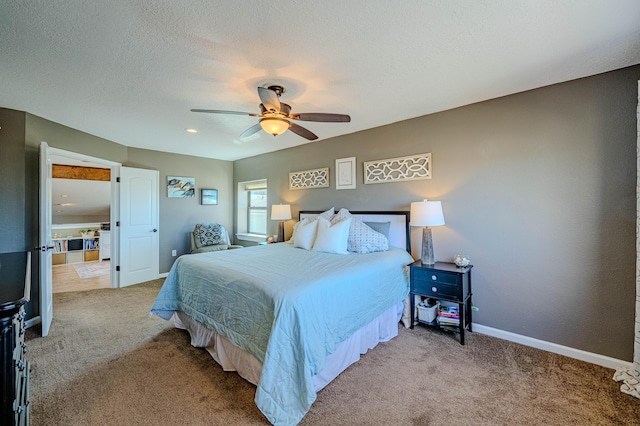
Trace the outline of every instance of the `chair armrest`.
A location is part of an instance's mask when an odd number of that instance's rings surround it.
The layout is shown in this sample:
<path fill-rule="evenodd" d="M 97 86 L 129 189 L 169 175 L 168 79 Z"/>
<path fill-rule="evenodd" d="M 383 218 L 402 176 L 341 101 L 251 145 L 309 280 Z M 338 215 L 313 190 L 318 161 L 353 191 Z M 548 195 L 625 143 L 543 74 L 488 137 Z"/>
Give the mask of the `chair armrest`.
<path fill-rule="evenodd" d="M 191 251 L 191 254 L 210 252 L 225 250 L 226 250 L 230 247 L 229 246 L 225 244 L 218 244 L 220 245 L 215 245 L 205 246 Z"/>

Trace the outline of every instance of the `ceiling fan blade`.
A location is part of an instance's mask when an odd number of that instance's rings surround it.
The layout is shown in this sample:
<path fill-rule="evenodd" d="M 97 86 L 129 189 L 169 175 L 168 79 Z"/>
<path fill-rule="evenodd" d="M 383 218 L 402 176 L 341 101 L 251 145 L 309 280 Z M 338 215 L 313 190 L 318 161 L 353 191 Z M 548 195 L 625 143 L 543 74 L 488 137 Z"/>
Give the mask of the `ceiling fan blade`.
<path fill-rule="evenodd" d="M 243 115 L 259 117 L 261 115 L 259 114 L 249 113 L 245 112 L 233 111 L 219 110 L 197 109 L 191 109 L 190 112 L 207 113 L 228 114 L 239 115 Z"/>
<path fill-rule="evenodd" d="M 263 107 L 269 112 L 280 112 L 281 107 L 280 106 L 280 102 L 278 96 L 276 92 L 267 88 L 262 87 L 258 87 L 258 91 Z"/>
<path fill-rule="evenodd" d="M 309 140 L 314 140 L 318 139 L 318 136 L 313 133 L 305 128 L 296 124 L 291 122 L 290 125 L 289 130 L 290 130 L 296 134 Z"/>
<path fill-rule="evenodd" d="M 291 114 L 289 118 L 302 121 L 323 122 L 351 122 L 351 117 L 345 114 L 323 113 L 301 113 L 299 114 Z"/>
<path fill-rule="evenodd" d="M 248 137 L 256 133 L 261 130 L 262 130 L 260 123 L 258 123 L 244 131 L 240 136 L 240 140 Z"/>

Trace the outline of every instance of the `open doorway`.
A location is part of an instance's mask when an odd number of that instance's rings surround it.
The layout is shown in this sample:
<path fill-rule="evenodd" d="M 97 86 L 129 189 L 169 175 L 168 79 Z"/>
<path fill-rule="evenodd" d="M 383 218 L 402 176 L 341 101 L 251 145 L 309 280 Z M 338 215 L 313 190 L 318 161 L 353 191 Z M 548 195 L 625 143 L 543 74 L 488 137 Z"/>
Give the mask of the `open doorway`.
<path fill-rule="evenodd" d="M 90 290 L 111 287 L 110 245 L 111 189 L 111 167 L 61 156 L 52 156 L 52 240 L 53 244 L 52 265 L 52 287 L 53 293 Z"/>

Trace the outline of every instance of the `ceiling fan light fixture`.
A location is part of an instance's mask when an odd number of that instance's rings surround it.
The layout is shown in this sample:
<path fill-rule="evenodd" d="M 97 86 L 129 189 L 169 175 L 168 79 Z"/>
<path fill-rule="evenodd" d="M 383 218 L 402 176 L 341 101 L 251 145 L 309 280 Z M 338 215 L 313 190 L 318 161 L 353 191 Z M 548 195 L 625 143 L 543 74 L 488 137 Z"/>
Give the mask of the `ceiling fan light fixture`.
<path fill-rule="evenodd" d="M 290 125 L 289 121 L 281 118 L 268 117 L 260 120 L 260 125 L 264 131 L 275 136 L 279 135 L 283 133 L 289 129 Z"/>

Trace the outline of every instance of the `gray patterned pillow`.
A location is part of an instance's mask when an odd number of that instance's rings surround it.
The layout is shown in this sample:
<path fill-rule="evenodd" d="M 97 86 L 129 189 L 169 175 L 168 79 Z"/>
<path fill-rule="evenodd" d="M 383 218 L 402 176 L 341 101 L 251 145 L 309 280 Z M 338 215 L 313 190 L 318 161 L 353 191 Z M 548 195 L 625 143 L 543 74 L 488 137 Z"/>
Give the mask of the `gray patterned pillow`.
<path fill-rule="evenodd" d="M 389 249 L 387 236 L 375 231 L 364 223 L 354 218 L 352 218 L 349 234 L 348 243 L 348 251 L 359 253 L 367 253 L 385 251 Z"/>
<path fill-rule="evenodd" d="M 364 222 L 364 223 L 375 231 L 382 234 L 386 237 L 389 238 L 390 222 Z"/>
<path fill-rule="evenodd" d="M 207 246 L 216 245 L 224 243 L 223 229 L 221 225 L 217 223 L 206 223 L 202 224 L 197 224 L 194 230 L 194 238 L 197 248 L 199 248 Z"/>
<path fill-rule="evenodd" d="M 348 209 L 343 208 L 335 215 L 331 222 L 335 224 L 352 217 L 349 233 L 347 250 L 351 252 L 360 253 L 367 253 L 385 251 L 389 249 L 387 236 L 375 231 L 360 220 L 354 219 Z"/>

